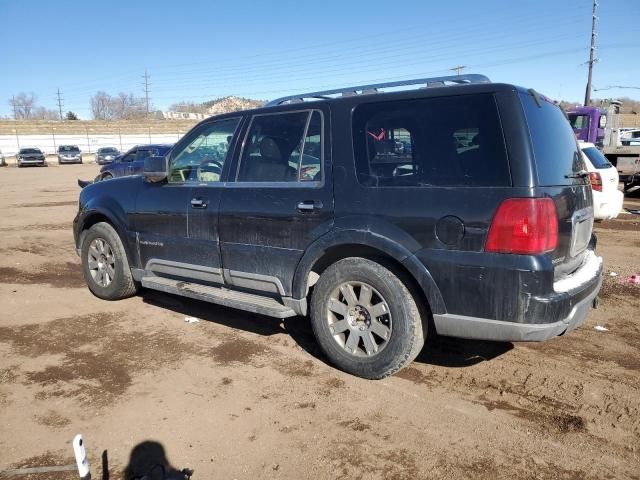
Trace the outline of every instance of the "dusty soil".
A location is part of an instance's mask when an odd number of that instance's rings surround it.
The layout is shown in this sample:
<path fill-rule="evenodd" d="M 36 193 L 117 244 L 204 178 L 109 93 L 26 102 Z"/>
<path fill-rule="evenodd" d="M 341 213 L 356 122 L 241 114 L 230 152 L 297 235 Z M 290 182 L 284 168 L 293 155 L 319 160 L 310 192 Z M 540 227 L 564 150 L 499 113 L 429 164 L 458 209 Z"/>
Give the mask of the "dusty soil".
<path fill-rule="evenodd" d="M 509 344 L 432 338 L 416 362 L 392 378 L 374 382 L 348 376 L 327 365 L 317 349 L 307 319 L 277 320 L 147 291 L 123 302 L 104 302 L 92 296 L 84 286 L 70 227 L 79 190 L 75 178 L 93 179 L 98 167 L 91 165 L 52 167 L 0 170 L 0 470 L 32 466 L 68 465 L 73 462 L 70 441 L 76 433 L 84 433 L 94 478 L 123 478 L 124 471 L 144 473 L 151 469 L 194 468 L 194 479 L 233 478 L 486 479 L 640 479 L 640 287 L 624 282 L 629 275 L 640 271 L 640 216 L 629 215 L 597 225 L 598 251 L 605 258 L 606 276 L 599 309 L 593 311 L 585 325 L 569 335 L 543 344 Z M 35 480 L 77 478 L 69 473 L 24 476 Z M 199 324 L 184 323 L 185 315 L 201 318 Z M 630 198 L 627 206 L 639 209 L 640 199 Z"/>

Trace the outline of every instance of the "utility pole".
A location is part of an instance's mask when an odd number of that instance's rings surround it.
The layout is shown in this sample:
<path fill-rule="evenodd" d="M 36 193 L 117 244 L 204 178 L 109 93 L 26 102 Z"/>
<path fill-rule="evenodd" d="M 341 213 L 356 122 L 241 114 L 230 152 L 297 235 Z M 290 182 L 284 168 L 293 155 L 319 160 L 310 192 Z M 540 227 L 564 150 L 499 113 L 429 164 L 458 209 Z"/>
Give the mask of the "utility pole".
<path fill-rule="evenodd" d="M 17 113 L 15 96 L 12 96 L 12 105 L 14 120 L 17 120 Z"/>
<path fill-rule="evenodd" d="M 58 87 L 57 92 L 57 104 L 58 102 L 60 121 L 64 120 L 63 119 L 62 106 L 62 101 L 60 89 Z"/>
<path fill-rule="evenodd" d="M 467 67 L 465 66 L 459 65 L 450 69 L 452 71 L 456 71 L 457 76 L 460 76 L 460 72 Z"/>
<path fill-rule="evenodd" d="M 593 0 L 592 15 L 591 43 L 590 50 L 590 54 L 588 64 L 588 78 L 585 95 L 584 106 L 588 106 L 591 101 L 592 77 L 593 64 L 596 60 L 595 55 L 596 23 L 597 19 L 596 13 L 598 4 L 596 0 Z"/>
<path fill-rule="evenodd" d="M 148 74 L 147 70 L 145 68 L 145 72 L 143 77 L 144 81 L 143 87 L 144 87 L 145 98 L 146 110 L 146 115 L 148 118 L 149 114 L 149 82 L 148 82 L 150 77 Z"/>

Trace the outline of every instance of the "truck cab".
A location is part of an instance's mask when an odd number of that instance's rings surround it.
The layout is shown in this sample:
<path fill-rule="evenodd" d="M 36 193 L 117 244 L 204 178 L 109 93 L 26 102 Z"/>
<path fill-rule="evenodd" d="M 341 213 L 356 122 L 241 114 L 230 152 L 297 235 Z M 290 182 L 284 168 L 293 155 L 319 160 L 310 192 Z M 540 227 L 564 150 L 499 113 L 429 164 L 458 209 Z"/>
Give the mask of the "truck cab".
<path fill-rule="evenodd" d="M 605 129 L 607 125 L 607 109 L 590 106 L 584 107 L 577 107 L 567 112 L 570 123 L 579 141 L 592 143 L 602 148 L 605 137 Z"/>
<path fill-rule="evenodd" d="M 634 142 L 627 138 L 621 139 L 622 130 L 620 126 L 620 107 L 623 103 L 613 100 L 607 109 L 593 106 L 577 106 L 566 111 L 571 126 L 578 140 L 582 142 L 592 143 L 600 150 L 611 164 L 616 167 L 621 182 L 623 182 L 625 191 L 640 186 L 640 143 Z"/>

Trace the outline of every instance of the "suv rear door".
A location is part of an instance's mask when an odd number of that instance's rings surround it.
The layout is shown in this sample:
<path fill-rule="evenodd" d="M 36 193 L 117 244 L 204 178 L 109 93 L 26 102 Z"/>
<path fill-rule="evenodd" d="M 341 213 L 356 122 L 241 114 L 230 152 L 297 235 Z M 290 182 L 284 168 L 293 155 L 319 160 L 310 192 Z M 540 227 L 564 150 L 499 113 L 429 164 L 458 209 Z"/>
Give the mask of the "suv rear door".
<path fill-rule="evenodd" d="M 274 113 L 257 114 L 252 117 L 244 135 L 243 146 L 235 172 L 235 180 L 227 183 L 222 194 L 219 217 L 220 245 L 225 282 L 236 287 L 285 296 L 289 295 L 295 269 L 307 246 L 330 229 L 333 222 L 333 193 L 329 138 L 329 110 L 325 105 L 318 109 L 292 110 Z"/>

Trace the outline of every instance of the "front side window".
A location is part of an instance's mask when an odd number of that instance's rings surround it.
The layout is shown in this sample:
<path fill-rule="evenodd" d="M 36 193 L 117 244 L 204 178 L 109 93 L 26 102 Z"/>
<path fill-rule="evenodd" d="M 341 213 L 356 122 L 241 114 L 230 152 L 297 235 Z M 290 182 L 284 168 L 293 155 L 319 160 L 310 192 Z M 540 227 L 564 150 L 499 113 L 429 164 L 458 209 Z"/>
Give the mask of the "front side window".
<path fill-rule="evenodd" d="M 136 161 L 144 161 L 144 159 L 152 155 L 153 154 L 151 150 L 147 149 L 139 149 L 137 152 L 136 157 Z"/>
<path fill-rule="evenodd" d="M 569 114 L 568 116 L 571 127 L 575 130 L 581 130 L 589 127 L 589 116 L 585 114 Z"/>
<path fill-rule="evenodd" d="M 136 152 L 126 154 L 123 158 L 122 156 L 121 162 L 131 162 L 135 160 L 136 156 Z"/>
<path fill-rule="evenodd" d="M 322 173 L 322 117 L 319 111 L 303 111 L 255 116 L 248 131 L 237 177 L 238 182 L 297 182 L 320 181 Z"/>
<path fill-rule="evenodd" d="M 353 117 L 354 146 L 358 179 L 362 185 L 374 187 L 430 186 L 509 186 L 511 181 L 502 131 L 494 98 L 491 94 L 472 95 L 365 104 L 357 108 Z"/>
<path fill-rule="evenodd" d="M 169 176 L 169 183 L 181 183 L 186 182 L 191 183 L 214 182 L 220 181 L 221 174 L 227 157 L 230 145 L 240 122 L 240 117 L 216 121 L 202 126 L 188 137 L 185 144 L 177 146 L 170 159 Z"/>

